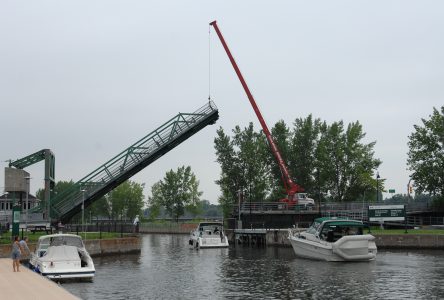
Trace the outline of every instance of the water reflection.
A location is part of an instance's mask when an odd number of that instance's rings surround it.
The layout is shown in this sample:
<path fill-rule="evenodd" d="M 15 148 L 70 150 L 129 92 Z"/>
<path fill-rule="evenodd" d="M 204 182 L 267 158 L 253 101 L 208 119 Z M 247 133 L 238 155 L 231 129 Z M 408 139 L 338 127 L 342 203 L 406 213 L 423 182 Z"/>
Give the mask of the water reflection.
<path fill-rule="evenodd" d="M 438 299 L 444 297 L 444 256 L 442 251 L 415 252 L 397 251 L 380 251 L 376 261 L 359 263 L 329 263 L 296 258 L 290 248 L 262 248 L 232 247 L 228 249 L 204 249 L 199 251 L 188 248 L 188 237 L 183 235 L 144 235 L 142 242 L 142 253 L 138 255 L 124 255 L 95 258 L 95 262 L 97 275 L 93 283 L 67 283 L 62 286 L 83 299 L 240 299 L 394 299 Z"/>

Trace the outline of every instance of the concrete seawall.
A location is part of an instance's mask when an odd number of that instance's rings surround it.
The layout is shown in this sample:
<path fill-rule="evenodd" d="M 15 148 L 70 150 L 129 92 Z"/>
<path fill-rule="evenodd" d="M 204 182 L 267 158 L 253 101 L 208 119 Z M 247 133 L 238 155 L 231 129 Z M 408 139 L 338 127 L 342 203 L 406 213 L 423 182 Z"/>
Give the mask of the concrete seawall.
<path fill-rule="evenodd" d="M 140 237 L 127 237 L 123 238 L 108 239 L 94 240 L 88 240 L 84 243 L 87 250 L 91 256 L 98 256 L 116 254 L 137 253 L 141 253 L 141 241 Z"/>
<path fill-rule="evenodd" d="M 381 249 L 387 248 L 388 249 L 444 249 L 444 235 L 421 235 L 409 233 L 408 234 L 386 235 L 374 235 L 377 247 Z M 265 236 L 267 246 L 276 246 L 291 247 L 291 246 L 287 238 L 289 232 L 285 229 L 278 230 L 267 230 Z M 234 242 L 234 232 L 231 230 L 226 230 L 227 234 L 229 238 L 230 242 Z"/>
<path fill-rule="evenodd" d="M 424 235 L 407 234 L 403 235 L 375 235 L 376 240 L 375 240 L 377 247 L 381 248 L 416 249 L 444 249 L 444 235 Z"/>
<path fill-rule="evenodd" d="M 123 237 L 125 238 L 87 240 L 85 242 L 85 246 L 87 250 L 91 256 L 97 256 L 118 254 L 131 253 L 140 253 L 141 249 L 141 241 L 140 237 Z M 0 258 L 9 258 L 11 253 L 11 245 L 0 245 Z M 34 251 L 36 244 L 34 243 L 29 243 L 28 245 L 31 251 Z"/>

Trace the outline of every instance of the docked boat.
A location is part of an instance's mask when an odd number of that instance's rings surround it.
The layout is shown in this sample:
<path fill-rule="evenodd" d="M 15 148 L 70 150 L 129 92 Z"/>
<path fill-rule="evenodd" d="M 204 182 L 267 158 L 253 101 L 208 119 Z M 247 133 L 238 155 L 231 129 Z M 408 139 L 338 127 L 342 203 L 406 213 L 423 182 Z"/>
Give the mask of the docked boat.
<path fill-rule="evenodd" d="M 196 229 L 192 231 L 190 235 L 189 244 L 195 248 L 199 249 L 200 248 L 221 248 L 229 246 L 228 239 L 223 230 L 223 224 L 219 222 L 200 222 Z"/>
<path fill-rule="evenodd" d="M 377 248 L 372 235 L 368 234 L 363 234 L 364 225 L 362 221 L 336 218 L 323 217 L 315 219 L 311 226 L 305 231 L 297 231 L 290 228 L 288 238 L 296 255 L 300 257 L 329 261 L 367 261 L 375 259 L 377 252 Z"/>
<path fill-rule="evenodd" d="M 51 279 L 92 279 L 95 274 L 95 269 L 93 261 L 86 249 L 80 236 L 72 234 L 53 234 L 40 237 L 36 246 L 35 251 L 31 253 L 30 264 L 31 269 Z"/>

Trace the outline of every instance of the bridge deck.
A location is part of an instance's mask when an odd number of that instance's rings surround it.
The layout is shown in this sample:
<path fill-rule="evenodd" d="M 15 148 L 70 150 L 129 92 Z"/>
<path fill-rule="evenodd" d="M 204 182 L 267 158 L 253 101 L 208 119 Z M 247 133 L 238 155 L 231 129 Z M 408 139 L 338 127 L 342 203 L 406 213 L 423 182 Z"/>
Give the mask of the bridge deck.
<path fill-rule="evenodd" d="M 21 265 L 20 272 L 13 272 L 12 267 L 12 260 L 4 258 L 0 260 L 0 283 L 1 299 L 15 300 L 16 299 L 43 299 L 45 300 L 60 299 L 68 300 L 73 299 L 79 299 L 55 283 L 30 270 Z"/>

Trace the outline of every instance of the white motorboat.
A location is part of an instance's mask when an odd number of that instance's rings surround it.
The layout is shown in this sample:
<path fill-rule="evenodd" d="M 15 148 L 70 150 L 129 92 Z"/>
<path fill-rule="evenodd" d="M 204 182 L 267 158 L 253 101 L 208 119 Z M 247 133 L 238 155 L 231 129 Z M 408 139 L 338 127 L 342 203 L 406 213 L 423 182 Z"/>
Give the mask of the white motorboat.
<path fill-rule="evenodd" d="M 190 237 L 189 244 L 195 248 L 199 249 L 200 248 L 220 248 L 229 246 L 228 239 L 223 230 L 223 224 L 219 222 L 201 222 L 194 231 L 191 232 Z"/>
<path fill-rule="evenodd" d="M 31 253 L 30 264 L 31 269 L 32 269 L 51 279 L 69 279 L 80 278 L 92 279 L 95 274 L 95 269 L 93 261 L 86 249 L 80 236 L 72 234 L 54 234 L 50 235 L 41 236 L 38 241 L 35 251 Z"/>
<path fill-rule="evenodd" d="M 367 261 L 375 259 L 377 252 L 377 248 L 372 235 L 368 234 L 363 234 L 363 225 L 362 221 L 345 219 L 324 217 L 315 219 L 310 228 L 302 232 L 290 229 L 288 238 L 296 255 L 300 257 L 329 261 Z"/>

